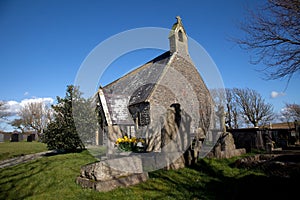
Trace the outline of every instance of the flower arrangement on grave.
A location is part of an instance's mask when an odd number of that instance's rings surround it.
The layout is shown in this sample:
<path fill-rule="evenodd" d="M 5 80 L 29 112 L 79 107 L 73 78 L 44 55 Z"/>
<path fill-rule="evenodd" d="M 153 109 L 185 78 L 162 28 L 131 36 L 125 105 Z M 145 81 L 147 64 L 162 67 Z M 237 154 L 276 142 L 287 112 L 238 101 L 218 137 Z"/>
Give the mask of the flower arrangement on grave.
<path fill-rule="evenodd" d="M 145 141 L 141 138 L 131 137 L 133 138 L 127 138 L 129 137 L 125 135 L 125 136 L 116 140 L 116 144 L 119 150 L 122 151 L 129 152 L 127 151 L 138 152 L 142 152 L 144 148 L 143 149 Z"/>

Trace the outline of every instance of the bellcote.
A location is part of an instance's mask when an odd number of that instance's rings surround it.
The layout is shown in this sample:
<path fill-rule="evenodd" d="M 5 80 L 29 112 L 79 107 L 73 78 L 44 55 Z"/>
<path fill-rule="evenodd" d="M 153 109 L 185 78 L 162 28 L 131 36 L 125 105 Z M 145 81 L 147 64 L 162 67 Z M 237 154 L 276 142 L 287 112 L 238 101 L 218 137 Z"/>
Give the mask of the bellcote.
<path fill-rule="evenodd" d="M 173 53 L 177 52 L 179 55 L 184 56 L 184 57 L 189 55 L 188 52 L 188 44 L 186 32 L 184 28 L 180 17 L 178 16 L 176 17 L 177 21 L 174 25 L 173 25 L 171 30 L 169 36 L 170 52 Z"/>

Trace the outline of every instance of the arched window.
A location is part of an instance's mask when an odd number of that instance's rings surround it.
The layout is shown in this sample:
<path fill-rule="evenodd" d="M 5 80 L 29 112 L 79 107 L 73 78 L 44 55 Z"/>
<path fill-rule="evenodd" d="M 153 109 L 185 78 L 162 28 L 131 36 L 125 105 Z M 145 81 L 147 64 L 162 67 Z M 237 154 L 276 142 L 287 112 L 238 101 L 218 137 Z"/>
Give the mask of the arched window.
<path fill-rule="evenodd" d="M 178 35 L 179 41 L 182 42 L 183 42 L 183 34 L 181 30 L 179 30 Z"/>

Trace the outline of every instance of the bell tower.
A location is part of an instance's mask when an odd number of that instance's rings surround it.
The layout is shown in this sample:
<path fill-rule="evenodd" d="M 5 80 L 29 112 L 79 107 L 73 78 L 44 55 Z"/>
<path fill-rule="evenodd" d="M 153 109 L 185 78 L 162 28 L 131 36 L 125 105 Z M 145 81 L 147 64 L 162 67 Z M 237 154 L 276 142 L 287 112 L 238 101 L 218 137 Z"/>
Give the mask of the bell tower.
<path fill-rule="evenodd" d="M 178 54 L 184 57 L 189 56 L 188 51 L 188 44 L 186 32 L 183 26 L 180 16 L 176 16 L 177 22 L 173 25 L 169 35 L 170 52 L 172 53 L 172 54 L 176 52 Z"/>

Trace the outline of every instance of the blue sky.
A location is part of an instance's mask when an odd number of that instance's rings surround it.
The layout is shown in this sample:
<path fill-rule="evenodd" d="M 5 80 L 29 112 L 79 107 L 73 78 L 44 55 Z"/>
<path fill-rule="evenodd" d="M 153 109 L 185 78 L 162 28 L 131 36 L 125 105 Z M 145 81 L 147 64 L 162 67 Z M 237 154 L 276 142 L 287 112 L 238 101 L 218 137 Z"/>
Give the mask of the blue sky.
<path fill-rule="evenodd" d="M 0 100 L 9 101 L 20 103 L 25 100 L 32 99 L 51 98 L 55 100 L 57 96 L 64 97 L 66 86 L 74 83 L 76 75 L 82 63 L 92 50 L 100 43 L 111 36 L 130 29 L 145 27 L 154 27 L 171 28 L 177 15 L 181 16 L 187 34 L 204 47 L 216 64 L 221 74 L 226 88 L 243 88 L 248 87 L 257 91 L 262 94 L 266 101 L 274 105 L 275 111 L 279 111 L 283 107 L 285 102 L 300 104 L 298 86 L 300 82 L 299 75 L 293 77 L 285 94 L 276 98 L 271 98 L 271 93 L 283 91 L 286 85 L 285 80 L 267 81 L 262 79 L 263 75 L 255 70 L 257 66 L 249 64 L 250 55 L 228 40 L 230 36 L 238 36 L 242 34 L 236 25 L 245 18 L 245 5 L 253 9 L 263 1 L 247 0 L 217 0 L 179 1 L 173 0 L 153 1 L 129 0 L 125 1 L 107 0 L 96 1 L 86 0 L 2 0 L 0 3 L 0 65 L 1 69 L 0 88 Z M 142 52 L 131 53 L 124 59 L 120 59 L 112 64 L 110 72 L 107 72 L 102 85 L 118 77 L 133 67 L 140 65 L 159 55 L 161 51 L 154 51 L 146 50 Z"/>

